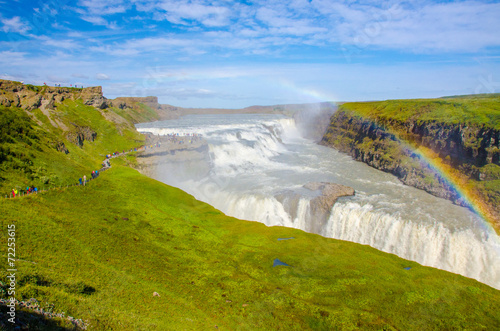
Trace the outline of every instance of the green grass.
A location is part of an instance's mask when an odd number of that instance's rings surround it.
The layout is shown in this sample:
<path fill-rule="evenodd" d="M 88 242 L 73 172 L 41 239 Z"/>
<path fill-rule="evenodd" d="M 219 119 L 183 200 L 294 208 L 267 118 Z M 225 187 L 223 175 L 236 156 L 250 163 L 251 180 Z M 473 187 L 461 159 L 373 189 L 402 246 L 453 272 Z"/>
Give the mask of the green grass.
<path fill-rule="evenodd" d="M 123 110 L 115 107 L 112 108 L 113 111 L 125 119 L 129 121 L 129 123 L 137 123 L 151 121 L 160 119 L 155 110 L 148 106 L 142 103 L 138 103 L 134 105 L 134 110 L 132 113 L 129 108 Z"/>
<path fill-rule="evenodd" d="M 41 302 L 53 303 L 57 310 L 88 321 L 92 329 L 149 330 L 194 330 L 213 329 L 215 325 L 224 330 L 261 330 L 278 329 L 295 330 L 370 329 L 494 329 L 500 322 L 500 292 L 476 281 L 450 273 L 422 266 L 362 245 L 325 238 L 298 230 L 280 227 L 267 227 L 261 223 L 242 221 L 228 217 L 184 192 L 152 180 L 127 167 L 116 165 L 85 187 L 73 187 L 18 199 L 0 200 L 0 209 L 3 213 L 2 230 L 9 224 L 16 224 L 17 263 L 18 299 L 36 298 Z M 276 257 L 292 267 L 271 267 Z M 2 235 L 2 252 L 6 252 L 6 236 Z M 6 261 L 2 259 L 0 269 L 5 277 Z M 295 237 L 293 240 L 277 241 L 281 237 Z M 162 297 L 152 297 L 156 290 Z"/>
<path fill-rule="evenodd" d="M 408 120 L 417 119 L 418 122 L 438 122 L 448 124 L 464 124 L 496 129 L 500 129 L 500 94 L 492 94 L 490 95 L 485 95 L 461 97 L 455 97 L 436 99 L 393 100 L 375 102 L 359 102 L 347 103 L 340 106 L 339 109 L 353 112 L 357 115 L 370 119 L 377 119 L 377 122 L 384 123 L 396 120 L 403 122 Z"/>
<path fill-rule="evenodd" d="M 66 100 L 51 113 L 51 120 L 63 124 L 69 131 L 53 126 L 49 118 L 38 109 L 34 110 L 31 119 L 22 109 L 10 107 L 0 107 L 0 125 L 1 129 L 0 142 L 0 195 L 5 196 L 14 188 L 23 189 L 30 184 L 41 188 L 66 185 L 78 182 L 78 178 L 86 174 L 88 178 L 92 171 L 100 168 L 106 154 L 138 147 L 144 143 L 144 137 L 137 132 L 132 124 L 118 114 L 113 115 L 119 119 L 118 123 L 107 121 L 101 112 L 93 107 L 84 105 L 81 101 Z M 84 141 L 82 148 L 67 139 L 68 133 L 77 130 L 76 126 L 87 127 L 97 134 L 94 142 Z M 57 151 L 56 147 L 59 143 L 64 143 L 70 154 Z M 136 111 L 130 110 L 132 114 Z M 113 109 L 107 111 L 113 112 Z"/>

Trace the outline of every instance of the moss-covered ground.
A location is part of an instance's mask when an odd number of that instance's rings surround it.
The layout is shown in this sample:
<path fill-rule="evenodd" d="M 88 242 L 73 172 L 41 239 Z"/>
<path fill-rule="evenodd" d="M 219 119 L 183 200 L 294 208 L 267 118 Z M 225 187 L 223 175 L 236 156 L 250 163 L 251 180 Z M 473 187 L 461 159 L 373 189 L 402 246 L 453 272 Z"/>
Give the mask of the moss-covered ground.
<path fill-rule="evenodd" d="M 435 99 L 390 100 L 377 102 L 354 102 L 343 104 L 341 109 L 353 111 L 356 114 L 364 118 L 375 119 L 379 122 L 383 122 L 415 120 L 418 122 L 435 122 L 447 124 L 465 124 L 494 129 L 500 129 L 500 94 L 487 94 L 483 95 L 460 96 Z"/>

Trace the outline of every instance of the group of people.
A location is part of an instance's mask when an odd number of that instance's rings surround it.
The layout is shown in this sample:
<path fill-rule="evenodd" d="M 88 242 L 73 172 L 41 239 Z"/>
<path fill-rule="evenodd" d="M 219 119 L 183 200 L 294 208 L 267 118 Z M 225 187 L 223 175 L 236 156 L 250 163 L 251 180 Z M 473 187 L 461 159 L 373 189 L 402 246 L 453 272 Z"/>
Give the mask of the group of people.
<path fill-rule="evenodd" d="M 38 188 L 32 185 L 27 187 L 25 192 L 21 190 L 18 191 L 17 188 L 13 188 L 11 193 L 14 198 L 24 193 L 27 194 L 38 193 Z M 106 155 L 106 159 L 102 164 L 104 170 L 110 167 L 110 158 L 118 156 L 123 153 L 118 152 L 114 152 L 114 153 Z M 83 175 L 79 180 L 79 185 L 85 186 L 87 182 L 87 176 Z M 99 169 L 91 172 L 91 179 L 88 180 L 96 179 L 100 174 Z M 151 148 L 156 147 L 160 147 L 160 143 L 148 146 L 143 146 L 143 148 L 149 147 Z M 131 152 L 140 150 L 142 148 L 134 148 L 129 151 Z M 125 151 L 122 152 L 125 154 Z"/>
<path fill-rule="evenodd" d="M 21 194 L 22 196 L 23 192 L 25 194 L 38 193 L 38 188 L 33 186 L 28 186 L 25 191 L 21 190 L 18 191 L 17 188 L 13 188 L 12 191 L 12 197 L 15 197 Z"/>
<path fill-rule="evenodd" d="M 54 84 L 55 87 L 61 87 L 61 84 Z M 75 83 L 74 87 L 77 88 L 78 88 L 78 87 Z M 47 85 L 44 81 L 44 86 L 48 86 Z M 73 84 L 70 84 L 70 87 L 73 87 Z M 83 90 L 83 86 L 80 86 L 80 88 L 82 88 Z"/>
<path fill-rule="evenodd" d="M 83 177 L 79 178 L 79 185 L 81 185 L 85 186 L 87 182 L 87 177 L 85 174 Z M 94 170 L 96 171 L 92 171 L 91 175 L 91 179 L 89 180 L 95 179 L 100 175 L 99 170 Z M 109 162 L 108 165 L 109 167 Z"/>
<path fill-rule="evenodd" d="M 115 152 L 111 154 L 107 154 L 106 157 L 108 159 L 112 158 L 113 157 L 119 156 L 121 154 L 120 152 Z M 126 152 L 124 151 L 122 153 L 123 154 Z"/>

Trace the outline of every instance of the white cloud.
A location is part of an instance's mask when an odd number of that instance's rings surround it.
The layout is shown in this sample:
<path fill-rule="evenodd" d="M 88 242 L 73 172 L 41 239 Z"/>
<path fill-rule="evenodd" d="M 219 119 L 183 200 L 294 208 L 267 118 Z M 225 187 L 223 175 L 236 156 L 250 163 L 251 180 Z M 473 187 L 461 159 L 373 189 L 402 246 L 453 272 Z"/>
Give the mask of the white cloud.
<path fill-rule="evenodd" d="M 6 73 L 2 73 L 1 75 L 0 73 L 0 79 L 7 80 L 11 80 L 16 81 L 20 80 L 20 78 L 16 76 L 11 75 Z"/>
<path fill-rule="evenodd" d="M 189 25 L 191 21 L 195 21 L 209 27 L 219 27 L 228 25 L 230 21 L 231 11 L 229 7 L 207 4 L 202 1 L 179 1 L 165 0 L 158 5 L 165 13 L 163 17 L 174 24 L 180 24 Z"/>
<path fill-rule="evenodd" d="M 106 19 L 100 16 L 96 15 L 82 15 L 81 18 L 82 20 L 86 21 L 95 25 L 100 25 L 105 26 L 110 29 L 117 29 L 118 27 L 116 22 L 110 22 Z"/>
<path fill-rule="evenodd" d="M 224 49 L 243 50 L 248 54 L 272 54 L 277 47 L 295 45 L 349 45 L 362 49 L 396 49 L 405 52 L 447 52 L 451 51 L 470 52 L 500 45 L 499 31 L 500 27 L 500 4 L 469 1 L 438 3 L 429 2 L 371 1 L 304 0 L 284 1 L 256 1 L 253 6 L 223 1 L 191 0 L 134 0 L 130 2 L 122 0 L 101 1 L 95 0 L 80 1 L 82 20 L 116 30 L 118 23 L 108 21 L 107 15 L 123 13 L 133 6 L 144 14 L 139 15 L 144 25 L 151 25 L 150 16 L 159 21 L 168 21 L 189 32 L 185 38 L 193 44 L 185 49 L 186 53 L 206 54 L 213 45 Z M 117 42 L 118 50 L 112 50 L 107 46 L 96 46 L 108 53 L 135 55 L 146 52 L 130 44 Z M 159 47 L 150 44 L 146 47 L 151 51 L 166 49 L 164 43 Z M 143 40 L 154 40 L 159 37 L 152 35 Z M 224 40 L 217 37 L 225 34 Z M 207 29 L 215 35 L 207 34 Z"/>
<path fill-rule="evenodd" d="M 17 65 L 21 65 L 25 63 L 27 54 L 29 53 L 22 52 L 12 51 L 1 51 L 0 54 L 0 67 L 10 68 L 13 66 Z"/>
<path fill-rule="evenodd" d="M 123 13 L 128 9 L 129 5 L 126 4 L 125 1 L 119 0 L 108 0 L 104 1 L 100 0 L 81 0 L 78 5 L 85 8 L 88 13 L 96 15 L 110 15 L 119 13 Z"/>
<path fill-rule="evenodd" d="M 70 50 L 75 50 L 81 48 L 80 44 L 70 39 L 56 39 L 45 36 L 44 36 L 37 38 L 42 41 L 44 45 L 56 47 L 54 48 L 60 48 Z"/>
<path fill-rule="evenodd" d="M 10 19 L 0 19 L 1 23 L 3 24 L 2 31 L 6 32 L 7 33 L 11 32 L 23 34 L 27 33 L 31 28 L 27 23 L 23 22 L 19 16 L 15 16 Z"/>
<path fill-rule="evenodd" d="M 110 80 L 110 77 L 106 74 L 102 73 L 98 73 L 97 75 L 96 73 L 96 79 L 99 80 Z"/>
<path fill-rule="evenodd" d="M 438 3 L 398 3 L 381 8 L 373 5 L 364 5 L 331 3 L 327 0 L 319 0 L 314 2 L 321 13 L 328 16 L 334 29 L 330 35 L 332 39 L 345 44 L 353 45 L 359 48 L 374 47 L 381 49 L 397 49 L 407 52 L 447 52 L 451 51 L 466 52 L 474 52 L 489 47 L 500 46 L 500 35 L 496 32 L 500 30 L 500 3 L 484 3 L 476 1 L 469 1 Z"/>
<path fill-rule="evenodd" d="M 185 47 L 189 47 L 194 44 L 191 40 L 179 38 L 172 35 L 172 38 L 162 37 L 135 39 L 128 40 L 123 43 L 116 43 L 112 45 L 90 47 L 91 51 L 104 53 L 109 55 L 122 56 L 136 56 L 142 53 L 150 53 L 154 52 L 158 53 L 163 52 L 176 52 Z"/>

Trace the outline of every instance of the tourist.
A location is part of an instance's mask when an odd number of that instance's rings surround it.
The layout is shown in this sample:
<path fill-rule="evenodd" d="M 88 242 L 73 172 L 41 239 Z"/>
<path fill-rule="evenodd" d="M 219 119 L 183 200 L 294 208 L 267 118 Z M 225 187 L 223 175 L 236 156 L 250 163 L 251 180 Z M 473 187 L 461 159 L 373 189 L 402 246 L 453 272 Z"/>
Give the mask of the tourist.
<path fill-rule="evenodd" d="M 83 185 L 85 186 L 86 185 L 86 181 L 87 181 L 86 175 L 84 175 L 83 178 Z"/>
<path fill-rule="evenodd" d="M 79 178 L 79 185 L 83 185 L 82 180 L 82 178 Z"/>

